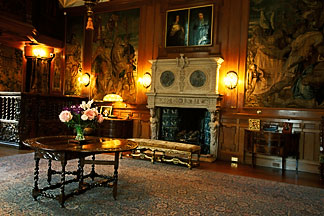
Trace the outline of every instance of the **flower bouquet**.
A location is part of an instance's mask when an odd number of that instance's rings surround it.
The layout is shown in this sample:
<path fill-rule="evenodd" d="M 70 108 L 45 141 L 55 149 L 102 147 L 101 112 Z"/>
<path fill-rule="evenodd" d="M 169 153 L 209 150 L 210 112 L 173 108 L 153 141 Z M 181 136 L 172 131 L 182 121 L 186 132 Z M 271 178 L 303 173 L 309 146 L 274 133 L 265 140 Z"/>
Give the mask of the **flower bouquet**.
<path fill-rule="evenodd" d="M 84 133 L 84 129 L 88 127 L 94 128 L 97 124 L 98 123 L 102 123 L 103 121 L 103 117 L 100 113 L 99 115 L 97 108 L 91 108 L 91 106 L 93 102 L 93 100 L 87 102 L 83 101 L 82 100 L 82 104 L 78 105 L 73 105 L 70 107 L 64 107 L 62 112 L 60 113 L 59 118 L 61 122 L 65 123 L 68 127 L 73 128 L 75 129 L 77 134 L 75 138 L 75 140 L 76 140 L 80 141 L 85 140 Z"/>

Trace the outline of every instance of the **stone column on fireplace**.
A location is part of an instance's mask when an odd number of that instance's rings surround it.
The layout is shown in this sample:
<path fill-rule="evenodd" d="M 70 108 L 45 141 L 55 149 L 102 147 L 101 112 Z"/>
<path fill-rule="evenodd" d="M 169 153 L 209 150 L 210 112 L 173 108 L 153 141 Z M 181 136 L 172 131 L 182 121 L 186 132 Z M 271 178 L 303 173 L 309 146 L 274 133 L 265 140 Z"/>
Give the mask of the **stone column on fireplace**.
<path fill-rule="evenodd" d="M 181 54 L 180 58 L 172 59 L 163 59 L 151 60 L 152 66 L 152 83 L 151 90 L 147 93 L 148 99 L 148 103 L 147 107 L 150 109 L 151 119 L 151 139 L 159 139 L 159 134 L 160 108 L 164 107 L 175 108 L 190 108 L 207 109 L 210 113 L 211 119 L 209 124 L 210 128 L 210 154 L 217 159 L 218 147 L 219 121 L 220 101 L 222 97 L 218 92 L 218 88 L 219 70 L 223 59 L 219 57 L 201 58 L 188 58 Z"/>
<path fill-rule="evenodd" d="M 211 116 L 210 123 L 209 122 L 210 130 L 210 151 L 212 154 L 212 155 L 217 157 L 218 149 L 219 131 L 220 112 L 217 108 L 217 110 L 207 110 L 210 112 Z"/>
<path fill-rule="evenodd" d="M 151 133 L 151 139 L 158 139 L 159 131 L 159 110 L 156 108 L 150 108 L 150 114 L 151 118 L 150 116 Z"/>

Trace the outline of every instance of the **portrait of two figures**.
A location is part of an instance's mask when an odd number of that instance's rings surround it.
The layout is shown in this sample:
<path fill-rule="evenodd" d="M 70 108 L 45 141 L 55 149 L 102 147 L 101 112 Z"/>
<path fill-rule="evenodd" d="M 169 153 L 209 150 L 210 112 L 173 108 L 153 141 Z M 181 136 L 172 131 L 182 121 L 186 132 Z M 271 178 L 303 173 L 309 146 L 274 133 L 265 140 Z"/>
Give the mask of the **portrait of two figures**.
<path fill-rule="evenodd" d="M 205 46 L 212 45 L 212 35 L 213 9 L 213 5 L 205 5 L 205 6 L 175 10 L 167 11 L 166 20 L 166 47 L 179 46 Z"/>

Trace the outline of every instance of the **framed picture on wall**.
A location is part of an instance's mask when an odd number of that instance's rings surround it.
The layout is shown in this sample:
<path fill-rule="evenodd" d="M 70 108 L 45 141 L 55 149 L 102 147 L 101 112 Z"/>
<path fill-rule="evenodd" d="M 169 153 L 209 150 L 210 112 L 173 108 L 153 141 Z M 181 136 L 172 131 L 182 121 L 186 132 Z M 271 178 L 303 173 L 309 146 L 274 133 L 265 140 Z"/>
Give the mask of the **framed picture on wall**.
<path fill-rule="evenodd" d="M 204 6 L 193 8 L 190 9 L 189 28 L 189 46 L 205 46 L 212 45 L 212 38 L 213 16 L 213 7 L 214 6 L 210 5 L 208 6 Z"/>
<path fill-rule="evenodd" d="M 166 33 L 166 46 L 187 46 L 188 44 L 188 13 L 189 11 L 190 10 L 187 9 L 183 10 L 167 11 L 167 19 L 166 24 L 167 22 Z"/>
<path fill-rule="evenodd" d="M 107 118 L 112 115 L 112 106 L 101 106 L 100 109 L 100 114 L 102 114 L 104 118 Z"/>
<path fill-rule="evenodd" d="M 200 46 L 207 46 L 212 45 L 212 39 L 213 17 L 213 5 L 205 5 L 203 6 L 173 10 L 166 11 L 166 18 L 165 41 L 165 47 L 177 47 Z"/>
<path fill-rule="evenodd" d="M 260 119 L 249 119 L 249 130 L 256 131 L 260 131 Z"/>

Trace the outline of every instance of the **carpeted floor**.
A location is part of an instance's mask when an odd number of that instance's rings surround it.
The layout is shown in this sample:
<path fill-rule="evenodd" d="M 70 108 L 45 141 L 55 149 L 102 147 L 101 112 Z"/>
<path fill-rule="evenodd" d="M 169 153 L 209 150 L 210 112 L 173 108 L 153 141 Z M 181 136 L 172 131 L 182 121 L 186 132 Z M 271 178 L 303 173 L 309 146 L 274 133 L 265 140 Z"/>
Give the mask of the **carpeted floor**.
<path fill-rule="evenodd" d="M 152 164 L 148 161 L 125 158 L 120 161 L 118 193 L 117 200 L 112 199 L 112 188 L 96 188 L 78 196 L 74 196 L 66 201 L 66 208 L 61 208 L 57 200 L 40 197 L 38 201 L 34 201 L 31 195 L 33 184 L 33 172 L 34 166 L 33 153 L 0 158 L 0 215 L 98 215 L 209 215 L 320 215 L 324 215 L 324 190 L 322 189 L 300 186 L 214 172 L 194 168 L 190 170 L 183 166 L 159 163 Z M 47 164 L 46 160 L 41 160 L 40 182 L 45 183 Z M 103 174 L 112 172 L 112 166 L 97 166 L 97 172 Z M 77 165 L 77 160 L 68 162 L 68 170 L 73 170 Z M 99 155 L 100 159 L 113 157 L 110 155 Z M 59 163 L 53 161 L 53 167 L 58 169 Z M 86 171 L 91 168 L 87 164 Z"/>

